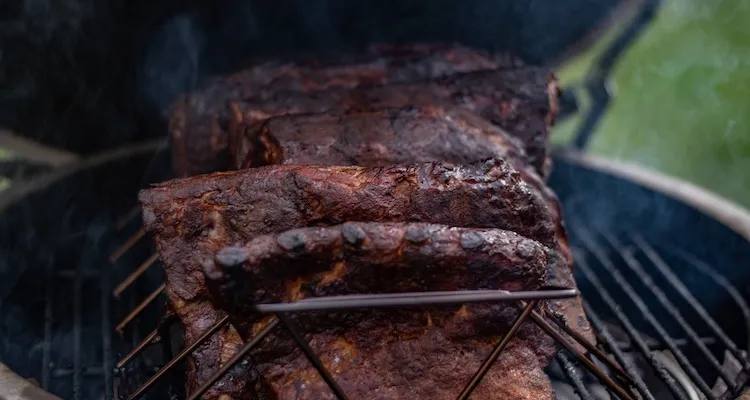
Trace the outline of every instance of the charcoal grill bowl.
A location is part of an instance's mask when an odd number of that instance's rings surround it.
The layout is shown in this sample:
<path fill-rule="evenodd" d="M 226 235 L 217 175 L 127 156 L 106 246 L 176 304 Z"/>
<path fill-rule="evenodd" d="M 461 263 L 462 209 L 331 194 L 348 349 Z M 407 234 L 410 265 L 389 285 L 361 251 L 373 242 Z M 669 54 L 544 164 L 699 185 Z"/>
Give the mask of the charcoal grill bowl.
<path fill-rule="evenodd" d="M 120 302 L 112 301 L 110 284 L 128 273 L 123 267 L 110 265 L 106 256 L 120 243 L 121 237 L 112 231 L 114 222 L 134 206 L 137 191 L 149 183 L 168 178 L 162 172 L 170 170 L 167 154 L 161 140 L 121 148 L 107 152 L 12 188 L 0 195 L 0 362 L 6 364 L 20 376 L 33 379 L 51 392 L 66 399 L 112 398 L 112 347 L 119 349 L 129 345 L 112 332 L 113 319 L 125 312 L 125 307 L 133 306 L 129 296 Z M 125 262 L 133 263 L 146 253 L 137 250 Z M 137 287 L 130 296 L 143 296 L 144 287 Z M 80 309 L 78 329 L 75 312 L 76 306 Z M 162 277 L 153 274 L 146 277 L 158 281 Z M 5 394 L 0 386 L 0 399 Z M 44 342 L 45 335 L 51 339 Z"/>
<path fill-rule="evenodd" d="M 113 223 L 135 205 L 135 193 L 150 182 L 164 179 L 169 168 L 168 154 L 152 143 L 103 155 L 36 181 L 25 191 L 3 194 L 0 204 L 0 316 L 0 360 L 23 377 L 32 378 L 60 397 L 76 399 L 112 398 L 114 375 L 112 371 L 113 360 L 133 346 L 127 335 L 123 340 L 111 331 L 114 322 L 124 314 L 129 301 L 111 301 L 111 285 L 127 273 L 126 265 L 133 265 L 147 256 L 146 250 L 132 252 L 121 265 L 109 266 L 106 257 L 129 233 L 114 230 Z M 581 226 L 614 233 L 637 232 L 658 248 L 687 250 L 734 283 L 744 299 L 750 298 L 750 215 L 738 207 L 682 182 L 638 169 L 578 154 L 557 154 L 550 182 L 563 203 L 573 246 L 581 245 L 575 229 Z M 732 296 L 707 284 L 701 291 L 701 278 L 690 269 L 675 264 L 675 270 L 692 289 L 736 343 L 745 348 L 748 341 L 745 325 L 736 323 L 740 314 Z M 131 292 L 134 299 L 143 298 L 161 277 L 157 268 Z M 154 327 L 158 316 L 154 309 L 140 319 L 141 333 Z M 592 289 L 582 283 L 581 292 L 594 309 L 600 307 L 595 298 L 588 295 Z M 147 398 L 166 398 L 166 387 L 156 387 Z M 75 326 L 74 307 L 80 307 L 80 331 Z M 49 330 L 51 341 L 44 343 L 45 329 Z"/>

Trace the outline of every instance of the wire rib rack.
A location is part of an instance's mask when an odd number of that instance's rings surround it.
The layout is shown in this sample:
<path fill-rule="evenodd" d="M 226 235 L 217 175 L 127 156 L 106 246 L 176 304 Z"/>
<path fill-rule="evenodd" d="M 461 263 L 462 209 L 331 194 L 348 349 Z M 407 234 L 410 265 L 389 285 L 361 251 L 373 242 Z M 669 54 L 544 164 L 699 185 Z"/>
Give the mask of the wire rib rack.
<path fill-rule="evenodd" d="M 750 365 L 746 353 L 733 341 L 654 247 L 638 235 L 617 236 L 607 233 L 579 229 L 573 232 L 583 245 L 574 248 L 578 280 L 585 282 L 584 305 L 598 339 L 598 347 L 588 342 L 562 322 L 542 315 L 534 309 L 540 301 L 577 296 L 577 291 L 568 289 L 518 292 L 484 291 L 435 292 L 338 296 L 308 299 L 292 303 L 256 304 L 255 311 L 274 315 L 268 325 L 246 343 L 236 355 L 187 398 L 198 399 L 235 365 L 245 359 L 264 337 L 282 329 L 289 335 L 339 399 L 348 399 L 344 392 L 310 347 L 289 314 L 310 311 L 389 307 L 409 307 L 484 301 L 512 301 L 519 305 L 519 313 L 511 328 L 498 342 L 492 352 L 457 397 L 466 400 L 523 323 L 534 323 L 554 339 L 564 349 L 555 357 L 563 375 L 579 397 L 584 400 L 600 398 L 591 387 L 601 387 L 611 398 L 630 399 L 658 399 L 665 389 L 674 399 L 733 399 L 739 396 L 747 382 Z M 133 400 L 140 397 L 213 334 L 231 321 L 225 315 L 195 341 L 181 350 L 126 398 Z M 121 368 L 156 339 L 175 318 L 167 314 L 161 325 L 149 333 L 117 365 Z M 727 291 L 736 290 L 720 275 L 683 253 L 685 260 Z M 162 284 L 117 325 L 120 331 L 165 290 Z M 737 294 L 736 299 L 745 316 L 750 315 L 744 300 Z M 596 309 L 589 304 L 594 297 L 601 306 Z M 659 377 L 659 383 L 647 382 L 647 377 Z M 576 343 L 586 349 L 585 353 L 578 350 Z M 151 256 L 144 264 L 155 264 Z M 141 274 L 142 264 L 134 273 Z"/>

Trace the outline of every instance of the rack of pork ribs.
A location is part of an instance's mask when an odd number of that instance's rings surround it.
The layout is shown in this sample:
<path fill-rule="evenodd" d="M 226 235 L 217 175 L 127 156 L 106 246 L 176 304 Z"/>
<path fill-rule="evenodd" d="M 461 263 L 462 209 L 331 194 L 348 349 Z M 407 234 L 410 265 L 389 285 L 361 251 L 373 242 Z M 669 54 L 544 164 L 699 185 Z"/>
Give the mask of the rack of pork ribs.
<path fill-rule="evenodd" d="M 524 66 L 512 59 L 452 45 L 376 46 L 362 54 L 331 61 L 266 62 L 211 83 L 201 91 L 184 96 L 173 106 L 170 123 L 175 171 L 186 177 L 158 184 L 140 193 L 145 229 L 153 238 L 166 274 L 165 290 L 171 313 L 183 324 L 185 344 L 196 343 L 187 357 L 186 394 L 211 399 L 453 399 L 552 399 L 551 383 L 543 371 L 561 344 L 578 354 L 595 351 L 592 334 L 576 293 L 568 245 L 556 197 L 546 186 L 548 128 L 556 111 L 557 89 L 553 77 L 543 68 Z M 476 295 L 497 299 L 515 299 L 520 301 L 476 301 Z M 235 365 L 241 348 L 244 361 Z M 562 342 L 563 333 L 576 340 Z"/>

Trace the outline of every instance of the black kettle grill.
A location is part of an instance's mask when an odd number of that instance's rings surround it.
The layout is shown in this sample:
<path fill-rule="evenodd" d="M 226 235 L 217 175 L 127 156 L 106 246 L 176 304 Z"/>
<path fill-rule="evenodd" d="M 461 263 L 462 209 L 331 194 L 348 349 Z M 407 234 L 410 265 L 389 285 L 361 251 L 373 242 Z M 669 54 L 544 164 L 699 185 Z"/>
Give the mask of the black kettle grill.
<path fill-rule="evenodd" d="M 170 360 L 179 357 L 188 344 L 180 343 L 180 334 L 161 317 L 161 270 L 148 267 L 155 262 L 146 240 L 141 241 L 134 194 L 148 183 L 169 179 L 169 156 L 163 139 L 121 147 L 39 175 L 0 194 L 0 274 L 0 361 L 10 369 L 0 366 L 0 393 L 13 399 L 67 398 L 76 399 L 109 399 L 129 396 Z M 684 182 L 633 166 L 609 161 L 570 149 L 556 151 L 550 183 L 561 199 L 576 260 L 576 277 L 600 347 L 632 377 L 628 390 L 643 399 L 736 399 L 743 395 L 750 366 L 746 353 L 750 339 L 750 241 L 750 213 L 738 206 Z M 616 57 L 654 13 L 654 2 L 646 2 L 629 27 L 603 55 L 586 88 L 595 100 L 575 143 L 584 147 L 609 99 L 602 85 Z M 559 399 L 606 399 L 618 397 L 564 349 L 548 369 Z M 186 398 L 179 362 L 143 393 L 145 398 Z M 115 333 L 116 322 L 135 311 L 122 335 Z M 127 236 L 133 238 L 127 252 L 118 252 Z M 137 271 L 127 290 L 117 285 Z M 107 257 L 115 251 L 118 261 L 112 266 Z"/>

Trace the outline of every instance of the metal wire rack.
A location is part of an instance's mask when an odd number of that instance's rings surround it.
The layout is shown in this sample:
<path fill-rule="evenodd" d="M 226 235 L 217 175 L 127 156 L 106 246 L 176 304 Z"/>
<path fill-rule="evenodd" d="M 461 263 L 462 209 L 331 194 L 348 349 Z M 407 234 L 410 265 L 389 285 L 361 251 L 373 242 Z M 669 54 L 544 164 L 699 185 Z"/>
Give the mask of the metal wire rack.
<path fill-rule="evenodd" d="M 255 311 L 274 316 L 258 334 L 249 340 L 237 353 L 194 392 L 189 395 L 189 400 L 198 399 L 232 368 L 241 361 L 268 335 L 280 325 L 288 333 L 338 399 L 348 399 L 345 393 L 311 348 L 288 314 L 312 311 L 333 311 L 357 308 L 414 307 L 462 304 L 480 302 L 516 302 L 522 309 L 510 327 L 460 393 L 456 399 L 464 400 L 468 398 L 522 325 L 529 319 L 566 349 L 608 388 L 621 398 L 629 400 L 633 398 L 619 382 L 632 382 L 631 378 L 614 362 L 579 334 L 557 319 L 548 319 L 535 309 L 540 301 L 574 297 L 579 294 L 573 289 L 551 290 L 544 290 L 511 292 L 502 290 L 485 290 L 438 292 L 420 292 L 385 294 L 349 295 L 312 298 L 289 303 L 259 304 L 254 305 Z M 170 360 L 151 377 L 128 396 L 129 400 L 138 399 L 177 364 L 220 329 L 230 322 L 228 316 L 224 316 Z M 156 328 L 118 363 L 118 367 L 122 367 L 154 340 L 160 329 Z M 165 285 L 161 285 L 117 326 L 120 331 L 156 296 L 163 292 Z M 592 355 L 617 375 L 614 379 L 608 373 L 592 361 Z M 589 351 L 586 355 L 577 349 L 577 344 Z"/>
<path fill-rule="evenodd" d="M 546 317 L 534 310 L 539 301 L 577 296 L 575 289 L 514 292 L 477 290 L 473 291 L 412 293 L 338 296 L 307 299 L 296 302 L 254 305 L 257 312 L 275 315 L 266 327 L 244 345 L 240 351 L 188 398 L 197 399 L 254 349 L 263 338 L 281 327 L 289 334 L 339 399 L 347 399 L 346 395 L 311 349 L 304 336 L 287 315 L 300 312 L 357 308 L 408 307 L 475 302 L 514 301 L 521 309 L 515 321 L 457 398 L 466 399 L 481 380 L 520 326 L 528 321 L 537 325 L 564 349 L 556 358 L 568 380 L 582 399 L 596 399 L 589 382 L 593 380 L 604 387 L 611 396 L 622 399 L 657 399 L 664 387 L 674 399 L 731 399 L 739 396 L 747 382 L 750 363 L 746 353 L 733 341 L 654 247 L 639 235 L 628 235 L 623 239 L 609 233 L 593 232 L 579 228 L 573 232 L 583 245 L 574 249 L 579 280 L 586 281 L 585 299 L 597 298 L 606 308 L 596 310 L 584 299 L 585 307 L 599 342 L 597 348 L 560 321 Z M 225 315 L 194 342 L 180 351 L 127 398 L 133 400 L 139 398 L 171 369 L 222 327 L 231 322 Z M 157 327 L 120 360 L 117 367 L 122 367 L 158 337 L 164 327 Z M 163 291 L 163 284 L 122 321 L 132 321 L 144 307 Z M 710 273 L 710 268 L 697 264 L 709 278 L 726 286 L 720 275 Z M 646 383 L 645 375 L 659 376 L 661 384 Z M 645 360 L 652 371 L 643 371 L 634 358 Z M 654 339 L 640 329 L 645 324 L 653 329 Z M 168 314 L 161 323 L 168 324 L 175 319 Z M 624 340 L 615 338 L 614 331 L 625 334 Z M 585 353 L 579 351 L 576 343 L 586 349 Z M 606 311 L 607 322 L 599 315 Z M 117 325 L 121 330 L 128 323 L 122 323 Z M 627 298 L 630 304 L 624 304 L 622 298 Z M 740 296 L 740 305 L 747 309 Z"/>

